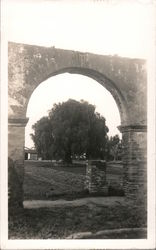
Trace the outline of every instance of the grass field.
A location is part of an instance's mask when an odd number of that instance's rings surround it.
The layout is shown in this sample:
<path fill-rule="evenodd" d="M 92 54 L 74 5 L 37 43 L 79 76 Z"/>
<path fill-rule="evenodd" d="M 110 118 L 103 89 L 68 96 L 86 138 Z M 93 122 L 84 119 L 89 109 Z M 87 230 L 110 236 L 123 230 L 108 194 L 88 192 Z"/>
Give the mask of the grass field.
<path fill-rule="evenodd" d="M 146 214 L 144 210 L 140 207 L 134 207 L 124 206 L 119 204 L 115 206 L 102 206 L 90 204 L 90 206 L 68 207 L 47 208 L 33 209 L 23 209 L 15 213 L 9 213 L 9 238 L 12 239 L 64 239 L 70 236 L 69 235 L 81 232 L 92 232 L 93 234 L 101 230 L 117 229 L 126 228 L 142 228 L 146 227 Z M 145 233 L 123 233 L 119 235 L 110 234 L 109 237 L 111 239 L 123 239 L 130 238 L 134 239 L 141 238 L 147 238 Z"/>
<path fill-rule="evenodd" d="M 86 168 L 82 165 L 76 166 L 67 166 L 69 167 L 61 166 L 55 166 L 50 162 L 45 162 L 25 161 L 25 166 L 24 191 L 24 199 L 55 199 L 64 196 L 72 197 L 75 193 L 76 197 L 86 195 L 85 188 L 84 182 L 85 183 Z M 107 181 L 108 185 L 117 188 L 122 188 L 122 166 L 118 164 L 119 165 L 115 165 L 111 164 L 107 167 Z"/>
<path fill-rule="evenodd" d="M 90 237 L 93 239 L 102 239 L 106 238 L 113 239 L 137 239 L 146 238 L 146 231 L 142 231 L 142 228 L 146 228 L 147 216 L 145 208 L 124 203 L 121 203 L 116 196 L 117 202 L 113 203 L 109 202 L 116 197 L 105 197 L 101 199 L 107 199 L 109 204 L 104 203 L 102 204 L 91 202 L 85 205 L 73 206 L 66 206 L 62 205 L 45 208 L 16 209 L 9 207 L 9 239 L 65 239 L 76 233 L 87 232 L 94 234 Z M 50 162 L 34 162 L 26 161 L 25 166 L 24 193 L 24 200 L 39 200 L 52 199 L 56 199 L 56 195 L 64 195 L 78 192 L 83 192 L 84 188 L 85 173 L 85 169 L 83 166 L 75 167 L 64 167 L 58 166 L 54 167 Z M 122 181 L 122 166 L 111 163 L 107 170 L 107 181 L 116 183 L 116 185 Z M 121 231 L 121 233 L 112 233 L 108 235 L 101 235 L 97 236 L 95 233 L 101 230 L 119 229 L 123 229 L 125 228 L 134 228 L 139 229 L 136 234 L 132 231 L 125 233 Z M 74 195 L 73 199 L 78 197 Z"/>
<path fill-rule="evenodd" d="M 54 197 L 52 196 L 71 194 L 77 192 L 81 192 L 84 190 L 85 172 L 85 168 L 83 167 L 74 167 L 74 169 L 71 167 L 58 167 L 60 166 L 55 167 L 51 167 L 51 165 L 47 163 L 35 162 L 26 162 L 25 165 L 24 191 L 25 200 L 26 199 L 48 199 Z"/>

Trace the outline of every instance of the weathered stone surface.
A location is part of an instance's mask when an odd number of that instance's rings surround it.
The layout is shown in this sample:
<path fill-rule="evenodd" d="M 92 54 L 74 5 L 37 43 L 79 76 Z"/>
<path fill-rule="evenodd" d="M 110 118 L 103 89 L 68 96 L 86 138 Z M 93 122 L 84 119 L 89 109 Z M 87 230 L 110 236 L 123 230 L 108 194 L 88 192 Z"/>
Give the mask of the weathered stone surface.
<path fill-rule="evenodd" d="M 23 207 L 23 186 L 22 188 L 23 182 L 23 173 L 21 176 L 16 170 L 16 164 L 10 157 L 8 160 L 8 199 L 9 207 L 14 207 L 18 208 L 19 207 Z M 22 167 L 21 168 L 22 170 Z"/>
<path fill-rule="evenodd" d="M 25 127 L 27 123 L 28 119 L 18 119 L 20 118 L 15 119 L 11 118 L 13 119 L 9 119 L 8 124 L 8 154 L 10 158 L 19 163 L 22 163 L 23 165 L 24 159 L 24 154 L 25 136 Z"/>
<path fill-rule="evenodd" d="M 128 235 L 136 235 L 136 234 L 140 236 L 140 238 L 147 238 L 147 229 L 145 228 L 122 228 L 120 229 L 111 229 L 107 230 L 99 231 L 95 233 L 89 232 L 81 232 L 73 234 L 68 236 L 67 239 L 110 239 L 121 238 L 121 234 L 124 239 L 129 238 Z M 135 236 L 131 237 L 134 238 L 134 237 Z M 116 238 L 115 236 L 116 234 Z"/>
<path fill-rule="evenodd" d="M 146 60 L 123 58 L 116 56 L 108 56 L 58 49 L 51 47 L 45 47 L 8 42 L 8 79 L 9 133 L 9 155 L 16 163 L 17 172 L 22 178 L 24 154 L 23 150 L 24 146 L 24 133 L 26 122 L 26 113 L 29 100 L 33 92 L 40 83 L 52 76 L 67 72 L 72 73 L 76 73 L 88 76 L 94 79 L 107 89 L 113 96 L 118 106 L 121 118 L 121 125 L 120 129 L 123 134 L 124 148 L 123 160 L 124 168 L 124 184 L 126 196 L 135 200 L 139 197 L 142 201 L 146 192 L 146 173 L 147 171 L 146 143 L 147 107 L 147 83 Z M 96 181 L 99 182 L 98 177 Z"/>
<path fill-rule="evenodd" d="M 128 130 L 124 128 L 121 129 L 123 133 L 123 140 L 124 150 L 122 160 L 123 160 L 124 172 L 124 188 L 125 194 L 127 198 L 135 200 L 135 202 L 141 202 L 146 203 L 147 193 L 147 135 L 146 130 L 144 126 L 142 127 L 138 128 L 129 128 Z"/>
<path fill-rule="evenodd" d="M 95 160 L 93 161 L 89 161 L 89 162 L 86 168 L 86 176 L 85 187 L 89 192 L 90 193 L 106 194 L 105 195 L 108 193 L 108 188 L 106 184 L 106 162 L 102 161 Z"/>
<path fill-rule="evenodd" d="M 106 56 L 59 49 L 52 47 L 44 47 L 21 44 L 13 43 L 9 42 L 9 66 L 8 70 L 9 74 L 9 117 L 25 117 L 28 102 L 31 95 L 34 90 L 41 82 L 54 75 L 67 72 L 82 74 L 90 77 L 96 80 L 110 91 L 118 105 L 121 116 L 121 123 L 125 125 L 128 121 L 128 124 L 146 124 L 146 63 L 144 60 L 123 58 L 116 56 Z"/>

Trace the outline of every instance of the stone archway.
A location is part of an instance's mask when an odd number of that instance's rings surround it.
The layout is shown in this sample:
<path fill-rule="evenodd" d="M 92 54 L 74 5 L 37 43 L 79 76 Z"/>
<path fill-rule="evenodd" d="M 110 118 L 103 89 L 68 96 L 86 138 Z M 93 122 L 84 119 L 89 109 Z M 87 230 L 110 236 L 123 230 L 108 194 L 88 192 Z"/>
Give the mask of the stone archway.
<path fill-rule="evenodd" d="M 146 64 L 144 60 L 123 58 L 116 56 L 106 56 L 59 49 L 31 45 L 19 44 L 10 42 L 8 48 L 8 97 L 9 101 L 8 122 L 9 127 L 8 132 L 8 151 L 9 156 L 15 163 L 16 171 L 21 181 L 21 188 L 22 190 L 24 157 L 24 132 L 28 119 L 26 115 L 27 106 L 31 95 L 37 86 L 49 77 L 66 72 L 82 74 L 92 78 L 104 86 L 113 96 L 118 106 L 121 118 L 121 125 L 119 128 L 123 135 L 124 147 L 123 162 L 125 171 L 124 172 L 125 191 L 126 197 L 136 199 L 143 196 L 146 192 L 146 150 L 146 143 L 147 115 L 146 89 L 147 85 L 146 74 Z M 16 199 L 22 199 L 22 195 Z"/>

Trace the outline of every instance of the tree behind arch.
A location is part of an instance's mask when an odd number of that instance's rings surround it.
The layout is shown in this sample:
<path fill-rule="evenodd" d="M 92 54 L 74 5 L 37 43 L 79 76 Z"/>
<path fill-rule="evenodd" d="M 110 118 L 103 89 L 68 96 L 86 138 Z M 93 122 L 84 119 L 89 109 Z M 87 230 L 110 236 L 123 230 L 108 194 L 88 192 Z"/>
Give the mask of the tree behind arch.
<path fill-rule="evenodd" d="M 34 131 L 33 135 L 32 133 L 31 136 L 33 141 L 35 145 L 35 147 L 39 157 L 42 157 L 42 159 L 51 159 L 51 153 L 50 151 L 52 143 L 53 143 L 52 130 L 49 118 L 47 117 L 43 117 L 33 125 L 32 128 Z"/>
<path fill-rule="evenodd" d="M 82 100 L 79 102 L 75 100 L 69 99 L 68 101 L 56 104 L 54 104 L 53 108 L 49 111 L 49 115 L 47 118 L 47 126 L 43 125 L 43 138 L 47 138 L 48 136 L 47 145 L 43 147 L 49 152 L 43 155 L 49 154 L 49 158 L 62 159 L 66 162 L 70 163 L 74 157 L 86 154 L 87 159 L 95 159 L 99 158 L 101 159 L 105 159 L 105 148 L 107 140 L 107 135 L 108 129 L 105 123 L 105 118 L 95 111 L 95 107 L 87 102 Z M 34 135 L 32 136 L 35 146 L 38 145 L 38 140 L 36 137 L 36 130 L 38 130 L 38 125 L 43 118 L 33 126 L 34 131 Z M 40 150 L 44 151 L 40 144 L 41 149 Z M 44 130 L 48 127 L 47 131 Z M 45 136 L 50 133 L 47 137 Z"/>

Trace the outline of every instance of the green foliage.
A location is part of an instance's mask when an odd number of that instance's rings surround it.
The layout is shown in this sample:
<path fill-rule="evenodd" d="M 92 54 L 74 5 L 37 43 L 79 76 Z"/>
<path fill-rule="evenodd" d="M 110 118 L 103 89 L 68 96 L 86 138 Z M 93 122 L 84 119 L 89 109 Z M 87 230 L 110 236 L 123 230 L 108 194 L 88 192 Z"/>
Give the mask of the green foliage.
<path fill-rule="evenodd" d="M 105 159 L 105 148 L 108 137 L 107 136 L 108 129 L 105 123 L 105 118 L 95 111 L 95 107 L 87 102 L 82 100 L 80 102 L 70 99 L 66 102 L 54 104 L 53 108 L 49 111 L 49 116 L 40 119 L 37 123 L 33 125 L 34 133 L 32 136 L 36 148 L 38 153 L 45 159 L 62 159 L 66 162 L 71 162 L 72 158 L 83 155 L 85 154 L 88 159 L 95 158 Z"/>

